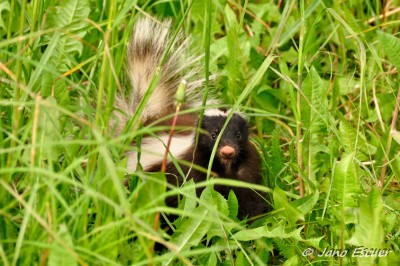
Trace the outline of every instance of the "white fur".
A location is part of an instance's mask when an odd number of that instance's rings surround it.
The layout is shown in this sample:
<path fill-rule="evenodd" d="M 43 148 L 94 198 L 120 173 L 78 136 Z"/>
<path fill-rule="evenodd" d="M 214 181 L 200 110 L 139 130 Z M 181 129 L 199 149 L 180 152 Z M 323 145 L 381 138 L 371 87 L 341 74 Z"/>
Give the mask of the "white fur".
<path fill-rule="evenodd" d="M 135 30 L 133 32 L 132 41 L 139 43 L 136 45 L 141 45 L 141 41 L 142 42 L 147 39 L 151 41 L 155 48 L 152 49 L 163 50 L 165 45 L 166 38 L 169 33 L 169 30 L 171 26 L 171 20 L 166 20 L 162 22 L 147 18 L 138 20 L 135 26 Z"/>
<path fill-rule="evenodd" d="M 224 111 L 220 109 L 215 108 L 211 109 L 206 109 L 204 113 L 205 116 L 218 116 L 227 117 L 232 111 L 232 109 L 229 109 L 225 111 Z M 245 115 L 244 114 L 239 112 L 235 112 L 234 114 L 235 114 L 242 117 L 242 118 L 247 119 Z"/>
<path fill-rule="evenodd" d="M 218 109 L 206 109 L 204 113 L 205 116 L 222 116 L 227 117 L 229 114 L 231 110 L 230 109 L 226 111 L 225 111 Z"/>
<path fill-rule="evenodd" d="M 144 112 L 143 115 L 142 119 L 145 121 L 150 118 L 155 117 L 157 117 L 160 112 L 160 108 L 165 105 L 167 99 L 169 98 L 168 102 L 169 101 L 173 101 L 168 94 L 165 89 L 160 89 L 158 90 L 152 94 L 150 99 L 148 102 Z"/>
<path fill-rule="evenodd" d="M 141 149 L 141 155 L 140 162 L 143 168 L 145 169 L 155 164 L 162 162 L 164 155 L 169 136 L 168 134 L 162 134 L 156 138 L 154 137 L 148 137 L 142 140 Z M 170 154 L 176 158 L 180 158 L 185 151 L 192 145 L 194 136 L 192 134 L 185 136 L 173 136 L 170 147 Z M 131 152 L 127 153 L 128 159 L 128 165 L 127 167 L 129 172 L 133 172 L 136 170 L 138 162 L 137 159 L 137 154 L 136 150 Z M 170 161 L 170 159 L 167 160 Z"/>
<path fill-rule="evenodd" d="M 204 81 L 202 78 L 203 70 L 201 61 L 202 57 L 189 52 L 190 38 L 185 38 L 181 32 L 177 36 L 175 40 L 172 40 L 173 33 L 170 29 L 172 24 L 170 20 L 158 21 L 148 18 L 141 18 L 136 23 L 133 29 L 130 42 L 127 48 L 128 52 L 128 73 L 132 87 L 131 93 L 126 93 L 129 97 L 125 98 L 123 93 L 119 93 L 116 97 L 115 103 L 117 108 L 120 109 L 128 115 L 137 108 L 139 103 L 147 91 L 152 80 L 158 70 L 161 75 L 148 102 L 141 114 L 142 123 L 145 125 L 149 122 L 174 112 L 175 110 L 174 99 L 176 91 L 182 79 L 187 81 L 186 89 L 187 107 L 193 107 L 194 103 L 201 102 L 201 94 L 197 91 L 201 89 Z M 122 121 L 122 125 L 126 124 L 127 118 L 119 117 Z M 173 43 L 167 54 L 167 48 L 171 42 Z M 166 60 L 160 65 L 162 58 Z"/>

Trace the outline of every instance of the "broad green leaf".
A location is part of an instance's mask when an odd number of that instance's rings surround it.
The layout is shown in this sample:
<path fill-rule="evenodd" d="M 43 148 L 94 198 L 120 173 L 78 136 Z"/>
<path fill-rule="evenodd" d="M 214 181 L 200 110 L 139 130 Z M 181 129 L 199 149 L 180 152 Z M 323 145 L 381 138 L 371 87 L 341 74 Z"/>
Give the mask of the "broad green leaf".
<path fill-rule="evenodd" d="M 229 216 L 231 211 L 229 208 L 227 200 L 219 193 L 214 190 L 215 189 L 210 189 L 209 192 L 201 195 L 207 196 L 207 198 L 211 199 L 206 201 L 209 202 L 215 207 L 217 207 L 218 213 L 222 214 L 225 216 Z M 231 224 L 225 223 L 225 227 L 222 227 L 220 222 L 213 222 L 207 234 L 207 238 L 208 242 L 212 237 L 216 236 L 223 237 L 228 233 L 225 230 L 225 228 L 229 228 Z M 216 217 L 215 217 L 214 221 L 220 221 L 220 219 Z M 238 205 L 237 201 L 235 205 Z M 230 193 L 229 196 L 231 195 Z M 216 214 L 215 212 L 214 215 Z"/>
<path fill-rule="evenodd" d="M 280 174 L 282 176 L 283 173 L 281 173 L 285 166 L 284 164 L 285 160 L 282 149 L 281 148 L 280 137 L 282 133 L 281 127 L 277 126 L 272 133 L 271 140 L 271 145 L 270 149 L 271 151 L 271 155 L 270 157 L 273 162 L 270 167 L 274 178 L 278 178 Z"/>
<path fill-rule="evenodd" d="M 229 5 L 226 5 L 224 9 L 225 19 L 225 21 L 227 28 L 231 28 L 236 31 L 236 28 L 238 23 L 236 18 L 236 14 L 233 11 Z"/>
<path fill-rule="evenodd" d="M 385 236 L 383 228 L 383 204 L 380 192 L 374 186 L 366 198 L 360 199 L 359 214 L 359 223 L 355 225 L 355 231 L 351 238 L 346 242 L 356 246 L 361 246 L 371 248 L 381 248 Z"/>
<path fill-rule="evenodd" d="M 325 235 L 323 235 L 323 236 L 315 238 L 305 239 L 301 241 L 305 243 L 309 246 L 311 246 L 317 249 L 321 248 L 320 247 L 320 244 L 321 240 L 325 238 Z"/>
<path fill-rule="evenodd" d="M 192 5 L 191 11 L 191 15 L 195 18 L 193 19 L 202 20 L 204 19 L 205 10 L 206 6 L 203 1 L 194 1 Z"/>
<path fill-rule="evenodd" d="M 55 88 L 55 95 L 65 95 L 65 85 L 61 86 L 55 83 L 61 78 L 61 74 L 66 72 L 75 64 L 71 58 L 75 54 L 81 55 L 83 47 L 81 39 L 86 35 L 88 23 L 85 19 L 87 18 L 90 12 L 89 4 L 88 0 L 67 0 L 60 2 L 60 6 L 49 8 L 49 16 L 47 25 L 50 29 L 52 27 L 58 29 L 54 34 L 45 36 L 47 39 L 49 44 L 44 54 L 49 54 L 50 58 L 45 58 L 50 62 L 40 62 L 39 73 L 35 73 L 35 78 L 30 80 L 30 84 L 35 84 L 37 78 L 41 73 L 43 66 L 47 66 L 50 70 L 44 72 L 42 84 L 46 84 L 49 86 L 40 88 L 43 95 L 49 95 L 48 92 Z M 49 78 L 54 82 L 48 84 Z"/>
<path fill-rule="evenodd" d="M 204 265 L 208 266 L 217 266 L 218 264 L 218 260 L 216 255 L 215 252 L 211 252 L 210 254 L 209 252 L 209 256 L 207 260 L 207 264 Z"/>
<path fill-rule="evenodd" d="M 73 266 L 78 265 L 78 264 L 74 257 L 69 251 L 65 249 L 65 247 L 55 241 L 53 241 L 51 245 L 49 256 L 48 265 L 51 266 Z M 73 250 L 73 242 L 70 234 L 66 225 L 65 224 L 61 224 L 58 232 L 57 233 L 61 239 L 68 246 Z"/>
<path fill-rule="evenodd" d="M 319 76 L 314 66 L 312 66 L 301 87 L 303 94 L 301 100 L 301 117 L 302 125 L 305 129 L 304 134 L 303 154 L 304 164 L 308 166 L 309 178 L 313 180 L 319 164 L 320 164 L 318 153 L 322 152 L 329 153 L 329 151 L 321 135 L 326 133 L 327 127 L 324 120 L 328 120 L 328 105 L 327 103 L 326 88 L 322 80 Z"/>
<path fill-rule="evenodd" d="M 312 133 L 320 130 L 324 125 L 324 124 L 321 118 L 322 115 L 326 114 L 327 102 L 325 90 L 321 79 L 318 74 L 316 70 L 313 66 L 304 81 L 302 85 L 302 89 L 303 93 L 306 98 L 302 97 L 301 101 L 302 111 L 302 120 L 304 127 L 312 131 Z"/>
<path fill-rule="evenodd" d="M 293 256 L 287 260 L 283 263 L 283 266 L 295 266 L 299 265 L 299 259 L 297 255 L 296 255 L 294 256 Z"/>
<path fill-rule="evenodd" d="M 249 3 L 248 5 L 248 9 L 250 10 L 260 18 L 267 18 L 267 19 L 278 23 L 281 18 L 281 14 L 279 9 L 277 5 L 276 5 L 272 2 L 269 3 L 265 1 L 266 2 L 253 3 Z M 253 26 L 257 25 L 263 28 L 264 30 L 258 33 L 264 33 L 265 29 L 263 25 L 258 22 L 258 21 L 254 20 L 252 27 L 253 29 Z"/>
<path fill-rule="evenodd" d="M 345 150 L 345 154 L 355 153 L 357 158 L 361 161 L 365 161 L 369 160 L 369 156 L 375 153 L 376 149 L 372 146 L 367 144 L 366 138 L 360 134 L 353 126 L 349 124 L 346 120 L 342 119 L 339 126 L 339 133 Z"/>
<path fill-rule="evenodd" d="M 347 76 L 345 77 L 337 77 L 336 81 L 338 88 L 339 86 L 339 91 L 340 95 L 347 95 L 353 93 L 357 90 L 359 83 L 358 85 L 357 80 L 355 77 L 351 76 Z"/>
<path fill-rule="evenodd" d="M 177 250 L 181 251 L 185 249 L 189 249 L 190 247 L 198 245 L 207 233 L 211 226 L 210 217 L 210 211 L 204 206 L 198 206 L 192 213 L 193 217 L 189 217 L 184 220 L 177 229 L 172 236 L 170 242 L 175 244 L 177 246 Z"/>
<path fill-rule="evenodd" d="M 62 37 L 59 43 L 58 50 L 60 54 L 64 57 L 64 53 L 66 54 L 74 52 L 81 54 L 83 46 L 81 41 L 77 38 L 83 38 L 86 34 L 87 30 L 83 30 L 88 26 L 88 22 L 84 19 L 88 17 L 90 9 L 88 0 L 66 0 L 64 1 L 60 1 L 60 6 L 57 6 L 53 9 L 49 9 L 54 12 L 49 12 L 49 21 L 48 25 L 51 27 L 62 28 L 67 27 L 67 32 Z"/>
<path fill-rule="evenodd" d="M 42 104 L 38 106 L 40 108 L 39 112 L 38 131 L 39 141 L 44 142 L 53 140 L 62 139 L 62 136 L 58 135 L 60 128 L 60 123 L 59 119 L 60 115 L 58 110 L 55 108 L 50 108 L 45 105 L 46 104 Z M 59 154 L 56 154 L 56 147 L 51 145 L 42 145 L 42 153 L 43 159 L 52 160 L 58 158 Z M 57 105 L 57 100 L 53 97 L 50 96 L 45 100 L 55 106 Z"/>
<path fill-rule="evenodd" d="M 245 257 L 242 251 L 239 250 L 235 252 L 236 257 L 235 264 L 237 265 L 241 265 L 245 266 L 249 265 L 249 264 L 245 258 Z"/>
<path fill-rule="evenodd" d="M 141 210 L 159 206 L 164 204 L 163 199 L 158 196 L 162 195 L 166 190 L 166 184 L 165 186 L 166 181 L 165 174 L 161 173 L 155 173 L 150 175 L 146 178 L 143 178 L 136 188 L 133 192 L 132 210 L 135 212 Z M 154 223 L 154 218 L 157 213 L 150 213 L 141 218 L 142 219 L 150 224 Z M 158 201 L 154 200 L 158 198 Z"/>
<path fill-rule="evenodd" d="M 294 226 L 298 220 L 304 221 L 304 216 L 302 212 L 297 209 L 289 202 L 288 201 L 285 194 L 283 190 L 276 186 L 273 192 L 273 197 L 275 205 L 275 209 L 278 210 L 281 215 Z"/>
<path fill-rule="evenodd" d="M 319 192 L 317 191 L 300 199 L 293 202 L 292 205 L 302 212 L 304 214 L 306 214 L 312 211 L 313 209 L 313 208 L 317 202 L 319 197 Z"/>
<path fill-rule="evenodd" d="M 170 242 L 176 244 L 178 252 L 184 250 L 188 249 L 199 244 L 201 240 L 205 237 L 215 223 L 211 222 L 220 220 L 215 218 L 218 214 L 218 211 L 228 215 L 228 207 L 222 196 L 211 187 L 206 187 L 203 191 L 200 198 L 200 205 L 192 211 L 192 215 L 184 220 L 177 229 L 172 236 Z M 172 259 L 168 261 L 168 265 L 172 260 Z"/>
<path fill-rule="evenodd" d="M 238 201 L 236 196 L 232 189 L 229 193 L 228 198 L 229 218 L 230 216 L 232 219 L 236 219 L 237 217 L 239 207 L 238 205 Z"/>
<path fill-rule="evenodd" d="M 252 98 L 257 104 L 259 106 L 264 110 L 273 113 L 277 113 L 278 111 L 276 107 L 276 101 L 277 95 L 272 94 L 278 90 L 273 90 L 270 86 L 266 85 L 261 85 L 257 90 L 252 93 Z"/>
<path fill-rule="evenodd" d="M 334 178 L 332 186 L 332 197 L 335 201 L 339 203 L 339 207 L 345 215 L 344 220 L 347 221 L 352 220 L 351 217 L 346 217 L 347 212 L 345 211 L 349 208 L 353 208 L 357 206 L 357 201 L 360 194 L 360 190 L 357 176 L 356 167 L 353 161 L 353 152 L 342 159 L 336 166 Z"/>
<path fill-rule="evenodd" d="M 391 130 L 391 134 L 394 140 L 400 145 L 400 131 L 393 130 L 392 132 Z"/>
<path fill-rule="evenodd" d="M 398 156 L 394 158 L 395 159 L 391 161 L 391 168 L 397 177 L 400 176 L 400 157 Z"/>
<path fill-rule="evenodd" d="M 373 187 L 368 196 L 360 200 L 359 215 L 358 219 L 359 223 L 355 225 L 355 232 L 347 242 L 349 244 L 353 245 L 357 247 L 374 248 L 381 248 L 385 237 L 384 224 L 384 215 L 383 204 L 382 200 L 381 195 L 377 188 Z M 358 257 L 358 262 L 363 265 L 372 265 L 376 258 L 372 257 Z"/>
<path fill-rule="evenodd" d="M 33 88 L 34 86 L 37 82 L 42 76 L 44 71 L 45 66 L 49 66 L 50 65 L 54 66 L 52 63 L 52 59 L 57 52 L 57 48 L 60 38 L 60 33 L 56 32 L 52 37 L 50 41 L 47 46 L 45 51 L 41 57 L 37 68 L 35 68 L 34 72 L 33 72 L 28 84 L 28 88 Z M 51 86 L 49 83 L 48 88 L 46 88 L 47 91 L 51 91 Z M 45 79 L 40 85 L 46 84 L 47 79 L 46 81 Z"/>
<path fill-rule="evenodd" d="M 210 47 L 210 59 L 212 60 L 216 60 L 222 57 L 223 56 L 228 56 L 227 41 L 227 37 L 223 37 L 212 43 L 212 44 Z"/>
<path fill-rule="evenodd" d="M 0 3 L 0 28 L 3 28 L 4 30 L 8 30 L 7 29 L 3 20 L 2 15 L 3 11 L 8 11 L 9 13 L 10 9 L 10 5 L 8 1 L 3 1 L 5 2 Z"/>
<path fill-rule="evenodd" d="M 184 203 L 183 201 L 184 206 L 183 208 L 184 214 L 187 213 L 192 213 L 196 207 L 197 203 L 195 198 L 188 197 L 184 197 Z M 190 179 L 189 181 L 185 183 L 184 187 L 187 189 L 190 189 L 186 192 L 191 195 L 196 195 L 196 190 L 194 186 L 195 185 L 193 179 Z M 183 219 L 184 217 L 185 216 L 180 217 Z"/>
<path fill-rule="evenodd" d="M 400 68 L 400 56 L 399 58 L 400 52 L 400 39 L 390 34 L 380 31 L 378 31 L 378 36 L 384 50 L 388 57 L 390 62 L 399 70 Z"/>

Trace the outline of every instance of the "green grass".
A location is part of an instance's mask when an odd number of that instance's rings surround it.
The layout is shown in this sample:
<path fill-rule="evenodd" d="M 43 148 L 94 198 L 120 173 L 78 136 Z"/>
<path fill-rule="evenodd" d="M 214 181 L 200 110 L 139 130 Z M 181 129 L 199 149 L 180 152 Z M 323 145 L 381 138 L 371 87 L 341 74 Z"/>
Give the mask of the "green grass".
<path fill-rule="evenodd" d="M 400 260 L 400 139 L 399 96 L 400 12 L 381 14 L 395 9 L 400 3 L 392 0 L 387 8 L 378 1 L 168 1 L 110 1 L 80 0 L 50 1 L 2 0 L 0 6 L 0 265 L 192 265 L 337 265 L 398 265 Z M 236 204 L 233 195 L 227 200 L 211 189 L 214 184 L 244 185 L 235 181 L 215 178 L 199 184 L 188 182 L 183 188 L 168 190 L 162 174 L 136 173 L 127 177 L 125 151 L 132 149 L 129 143 L 143 133 L 159 130 L 155 128 L 128 130 L 116 138 L 108 129 L 115 93 L 129 84 L 125 72 L 126 46 L 133 23 L 143 13 L 160 18 L 171 17 L 193 41 L 194 52 L 205 53 L 205 72 L 218 75 L 210 85 L 224 102 L 244 112 L 250 119 L 253 139 L 259 149 L 263 162 L 264 190 L 273 209 L 249 227 L 234 217 Z M 175 232 L 171 237 L 159 228 L 158 214 L 176 214 L 180 217 L 174 224 Z M 391 250 L 386 257 L 355 257 L 350 254 L 360 247 Z M 179 209 L 164 206 L 165 197 L 178 193 L 186 196 Z M 342 257 L 316 256 L 326 248 L 349 253 Z M 155 240 L 170 248 L 158 253 L 153 250 Z M 196 199 L 195 186 L 207 187 L 201 197 Z M 122 184 L 125 178 L 132 180 L 128 189 Z M 139 117 L 138 111 L 132 122 L 132 129 Z M 303 252 L 308 248 L 314 250 L 309 255 Z"/>

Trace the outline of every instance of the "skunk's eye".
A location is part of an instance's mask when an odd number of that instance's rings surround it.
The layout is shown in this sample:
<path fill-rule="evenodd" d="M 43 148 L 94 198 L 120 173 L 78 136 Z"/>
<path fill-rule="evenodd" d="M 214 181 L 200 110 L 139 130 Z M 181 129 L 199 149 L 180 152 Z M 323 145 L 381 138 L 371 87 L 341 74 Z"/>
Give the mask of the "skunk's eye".
<path fill-rule="evenodd" d="M 238 132 L 236 137 L 238 138 L 236 139 L 241 139 L 241 132 Z"/>
<path fill-rule="evenodd" d="M 216 139 L 217 135 L 216 133 L 212 133 L 211 136 L 212 139 Z"/>

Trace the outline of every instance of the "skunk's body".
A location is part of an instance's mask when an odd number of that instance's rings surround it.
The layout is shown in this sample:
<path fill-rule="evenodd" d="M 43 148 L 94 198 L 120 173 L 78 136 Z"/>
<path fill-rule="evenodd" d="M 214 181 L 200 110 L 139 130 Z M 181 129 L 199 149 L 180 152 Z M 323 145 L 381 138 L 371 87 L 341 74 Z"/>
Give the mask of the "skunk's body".
<path fill-rule="evenodd" d="M 171 22 L 160 24 L 149 19 L 142 19 L 137 22 L 132 34 L 132 41 L 129 47 L 128 57 L 129 65 L 129 74 L 133 88 L 129 101 L 120 96 L 116 98 L 117 107 L 128 115 L 132 114 L 148 88 L 154 74 L 162 59 L 171 40 L 169 29 Z M 184 107 L 184 110 L 200 104 L 198 87 L 203 83 L 197 80 L 201 72 L 196 58 L 186 55 L 188 40 L 184 40 L 181 35 L 178 35 L 161 70 L 162 76 L 142 114 L 142 125 L 148 125 L 167 115 L 175 113 L 174 96 L 180 82 L 184 78 L 188 83 L 187 88 L 188 100 Z M 261 161 L 258 153 L 248 137 L 248 124 L 245 118 L 235 112 L 232 117 L 222 135 L 217 148 L 217 152 L 211 169 L 213 173 L 222 178 L 228 178 L 256 184 L 262 184 L 261 169 Z M 198 116 L 193 114 L 178 117 L 179 124 L 189 126 L 188 130 L 175 134 L 171 144 L 170 152 L 175 158 L 186 161 L 207 169 L 213 148 L 230 111 L 215 109 L 210 109 L 205 111 L 201 124 L 202 133 L 200 134 L 196 147 L 195 130 L 198 125 Z M 267 204 L 260 194 L 252 190 L 238 187 L 217 186 L 214 188 L 227 199 L 230 189 L 234 191 L 239 203 L 239 218 L 258 216 L 267 211 Z M 140 162 L 145 171 L 151 172 L 160 171 L 168 135 L 163 133 L 155 137 L 144 137 L 141 143 L 141 153 Z M 181 185 L 184 179 L 171 161 L 169 161 L 166 170 L 168 182 L 173 185 Z M 180 167 L 187 178 L 191 178 L 196 182 L 206 180 L 206 173 L 181 163 Z M 132 171 L 136 170 L 138 162 L 137 153 L 132 151 L 128 156 L 128 168 Z M 126 122 L 126 117 L 117 114 L 118 118 L 122 123 L 118 126 L 121 130 Z M 177 198 L 169 198 L 166 203 L 171 206 L 177 206 Z M 201 194 L 201 188 L 196 193 Z"/>
<path fill-rule="evenodd" d="M 258 153 L 253 145 L 248 138 L 248 124 L 246 120 L 238 114 L 233 115 L 222 135 L 212 167 L 212 172 L 219 177 L 228 178 L 255 184 L 259 184 L 262 182 L 261 171 L 261 162 Z M 201 127 L 205 132 L 199 135 L 197 148 L 194 147 L 195 139 L 193 136 L 192 143 L 180 157 L 183 161 L 193 162 L 193 164 L 207 168 L 217 138 L 227 119 L 228 112 L 220 110 L 207 110 L 202 121 Z M 249 189 L 237 187 L 217 186 L 214 188 L 227 199 L 230 189 L 234 191 L 239 203 L 239 210 L 238 215 L 240 218 L 257 216 L 267 211 L 267 206 L 263 198 L 255 192 Z M 171 161 L 167 166 L 167 179 L 170 184 L 182 184 L 182 178 L 174 165 Z M 186 175 L 189 171 L 189 177 L 197 182 L 206 180 L 206 174 L 200 171 L 182 164 L 180 167 Z M 148 168 L 147 171 L 160 171 L 161 164 L 159 163 Z M 169 198 L 167 201 L 168 205 L 177 206 L 177 198 Z M 202 189 L 198 189 L 197 194 L 200 195 Z"/>

